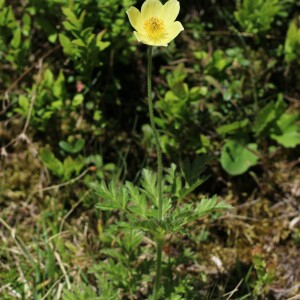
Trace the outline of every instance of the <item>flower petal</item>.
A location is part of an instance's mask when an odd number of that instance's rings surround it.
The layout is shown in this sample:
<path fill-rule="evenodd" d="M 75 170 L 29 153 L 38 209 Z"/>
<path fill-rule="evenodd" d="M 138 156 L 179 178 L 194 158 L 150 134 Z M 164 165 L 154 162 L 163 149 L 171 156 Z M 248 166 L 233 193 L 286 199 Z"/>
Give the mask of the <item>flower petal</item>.
<path fill-rule="evenodd" d="M 126 11 L 126 12 L 128 16 L 130 22 L 133 27 L 137 30 L 139 30 L 141 27 L 141 15 L 140 11 L 136 8 L 132 6 Z"/>
<path fill-rule="evenodd" d="M 142 19 L 145 21 L 146 20 L 151 17 L 159 16 L 163 7 L 162 3 L 158 0 L 146 0 L 143 4 L 141 10 Z"/>
<path fill-rule="evenodd" d="M 144 35 L 138 32 L 134 31 L 134 35 L 135 35 L 138 41 L 138 42 L 142 42 L 144 44 L 152 46 L 167 46 L 167 42 L 166 44 L 165 40 L 161 40 L 155 41 L 151 39 L 146 35 Z"/>
<path fill-rule="evenodd" d="M 135 31 L 134 30 L 134 34 L 138 41 L 138 42 L 142 42 L 142 37 L 143 39 L 142 35 Z"/>
<path fill-rule="evenodd" d="M 161 17 L 167 25 L 168 24 L 173 23 L 179 14 L 180 6 L 179 2 L 176 0 L 169 0 L 169 1 L 165 3 L 161 12 Z"/>
<path fill-rule="evenodd" d="M 166 38 L 165 40 L 164 38 L 164 42 L 168 44 L 170 42 L 182 31 L 184 30 L 183 26 L 182 25 L 179 21 L 177 21 L 172 24 L 168 26 L 168 34 Z"/>

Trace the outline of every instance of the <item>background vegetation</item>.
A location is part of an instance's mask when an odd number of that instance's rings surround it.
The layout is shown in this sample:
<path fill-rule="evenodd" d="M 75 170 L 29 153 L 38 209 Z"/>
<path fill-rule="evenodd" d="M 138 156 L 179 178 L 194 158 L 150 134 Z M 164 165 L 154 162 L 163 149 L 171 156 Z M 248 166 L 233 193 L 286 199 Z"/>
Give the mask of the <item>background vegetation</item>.
<path fill-rule="evenodd" d="M 155 168 L 155 150 L 147 113 L 146 96 L 146 47 L 136 42 L 125 12 L 132 4 L 139 8 L 143 1 L 127 0 L 30 0 L 16 1 L 0 0 L 0 140 L 1 144 L 0 177 L 0 299 L 146 299 L 152 290 L 154 243 L 138 231 L 118 233 L 108 230 L 109 225 L 122 218 L 122 214 L 101 211 L 95 207 L 101 200 L 90 188 L 92 183 L 111 180 L 138 182 L 141 168 Z M 196 201 L 205 196 L 217 195 L 234 208 L 222 214 L 214 213 L 187 226 L 184 236 L 170 235 L 165 244 L 163 272 L 165 299 L 298 299 L 300 292 L 300 224 L 299 209 L 300 185 L 299 168 L 300 120 L 299 116 L 300 80 L 300 25 L 298 0 L 267 0 L 207 1 L 183 0 L 179 17 L 186 30 L 167 48 L 156 48 L 154 52 L 154 84 L 156 124 L 160 132 L 165 165 L 180 164 L 187 158 L 192 160 L 201 154 L 209 154 L 211 158 L 206 172 L 210 177 L 187 201 Z"/>

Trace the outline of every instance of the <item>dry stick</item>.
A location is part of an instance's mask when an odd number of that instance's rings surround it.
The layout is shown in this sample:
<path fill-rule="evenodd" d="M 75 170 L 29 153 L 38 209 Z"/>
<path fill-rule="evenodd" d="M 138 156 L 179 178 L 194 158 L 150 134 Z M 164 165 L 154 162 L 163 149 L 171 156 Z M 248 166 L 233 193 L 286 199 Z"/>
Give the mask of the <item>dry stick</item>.
<path fill-rule="evenodd" d="M 27 250 L 25 245 L 21 238 L 17 237 L 16 234 L 16 230 L 12 228 L 0 217 L 0 223 L 2 223 L 10 232 L 14 242 L 15 242 L 17 246 L 21 249 L 21 253 L 34 265 L 36 265 L 36 263 L 31 255 Z M 26 292 L 29 293 L 29 286 L 23 273 L 18 262 L 19 262 L 17 258 L 13 255 L 16 262 L 16 266 L 19 272 L 20 276 L 21 279 L 24 284 Z M 15 297 L 17 297 L 17 294 L 14 294 Z M 21 296 L 19 297 L 18 295 L 18 298 L 21 298 Z M 12 290 L 12 292 L 16 292 L 14 291 Z"/>
<path fill-rule="evenodd" d="M 27 297 L 29 298 L 31 295 L 31 294 L 30 290 L 29 285 L 25 277 L 24 273 L 21 268 L 20 263 L 16 256 L 14 255 L 13 255 L 17 269 L 20 275 L 20 278 L 24 286 L 24 289 Z"/>
<path fill-rule="evenodd" d="M 42 61 L 45 59 L 49 56 L 54 52 L 58 50 L 61 46 L 62 45 L 57 45 L 57 46 L 47 52 L 39 59 L 35 62 L 20 75 L 6 90 L 4 93 L 6 98 L 8 98 L 8 94 L 17 86 L 20 81 L 34 69 L 41 59 Z M 12 103 L 8 105 L 7 106 L 7 107 L 0 112 L 0 116 L 6 112 L 8 108 L 12 105 Z"/>
<path fill-rule="evenodd" d="M 60 282 L 62 279 L 63 277 L 64 279 L 64 275 L 62 275 L 49 289 L 46 294 L 45 294 L 41 300 L 45 300 L 48 296 L 53 290 Z"/>
<path fill-rule="evenodd" d="M 21 250 L 22 254 L 23 252 L 24 257 L 27 257 L 31 262 L 34 267 L 36 264 L 36 262 L 29 252 L 28 252 L 24 243 L 22 239 L 17 236 L 16 235 L 16 230 L 12 228 L 0 217 L 0 223 L 2 223 L 10 232 L 13 239 L 17 245 Z"/>
<path fill-rule="evenodd" d="M 52 49 L 51 49 L 47 52 L 39 59 L 27 69 L 13 82 L 5 92 L 5 94 L 11 92 L 23 78 L 33 70 L 41 59 L 42 61 L 49 56 L 54 52 L 60 48 L 62 46 L 58 45 L 57 46 Z"/>
<path fill-rule="evenodd" d="M 280 295 L 281 296 L 287 296 L 287 294 L 291 293 L 293 290 L 298 289 L 300 288 L 300 284 L 297 284 L 289 288 L 283 289 L 281 289 L 271 288 L 274 293 L 275 291 L 275 293 Z M 292 296 L 293 297 L 286 299 L 289 300 L 293 300 L 300 299 L 300 298 L 296 298 L 300 296 L 300 294 L 296 294 L 298 295 Z"/>
<path fill-rule="evenodd" d="M 38 87 L 42 80 L 42 71 L 43 61 L 41 58 L 38 63 L 39 69 L 37 81 L 37 83 L 31 95 L 31 100 L 28 114 L 27 115 L 26 121 L 23 129 L 21 135 L 25 135 L 29 125 L 30 120 L 32 113 L 35 100 L 36 100 L 37 92 Z"/>
<path fill-rule="evenodd" d="M 1 287 L 0 288 L 0 293 L 1 293 L 6 289 L 10 287 L 11 283 L 9 283 Z"/>
<path fill-rule="evenodd" d="M 2 287 L 1 286 L 0 293 L 6 289 L 8 290 L 8 294 L 13 297 L 15 297 L 12 299 L 21 299 L 21 295 L 15 290 L 13 290 L 10 283 L 6 285 Z"/>
<path fill-rule="evenodd" d="M 66 182 L 59 184 L 50 186 L 45 188 L 39 189 L 36 190 L 31 193 L 27 199 L 26 202 L 30 202 L 30 201 L 35 194 L 39 192 L 41 192 L 58 189 L 65 186 L 72 184 L 79 180 L 87 174 L 90 170 L 90 168 L 89 168 L 85 170 L 81 173 L 81 174 L 74 178 Z"/>
<path fill-rule="evenodd" d="M 61 283 L 60 282 L 57 290 L 56 299 L 61 299 L 61 295 L 63 290 L 63 284 Z"/>
<path fill-rule="evenodd" d="M 41 58 L 38 63 L 39 69 L 37 81 L 37 83 L 31 95 L 30 105 L 29 109 L 24 126 L 22 131 L 18 136 L 13 139 L 6 145 L 1 148 L 4 149 L 12 145 L 13 144 L 17 143 L 20 139 L 24 140 L 28 143 L 30 142 L 27 136 L 26 137 L 26 132 L 28 128 L 32 113 L 34 104 L 36 99 L 38 87 L 42 80 L 42 73 L 43 65 L 43 61 Z"/>
<path fill-rule="evenodd" d="M 50 242 L 57 237 L 63 237 L 63 235 L 68 234 L 71 232 L 68 230 L 64 231 L 63 231 L 53 235 L 45 241 L 48 243 Z"/>
<path fill-rule="evenodd" d="M 299 300 L 300 298 L 300 294 L 298 294 L 292 297 L 287 299 L 288 300 Z"/>
<path fill-rule="evenodd" d="M 63 227 L 66 220 L 72 213 L 80 203 L 82 203 L 84 198 L 90 193 L 90 190 L 89 190 L 85 192 L 83 196 L 79 199 L 80 200 L 76 202 L 69 211 L 63 218 L 60 225 L 59 230 L 59 232 L 62 232 Z"/>
<path fill-rule="evenodd" d="M 238 289 L 239 287 L 242 283 L 244 279 L 241 279 L 240 281 L 234 289 L 230 292 L 223 295 L 223 297 L 227 296 L 227 295 L 229 296 L 225 299 L 227 300 L 230 300 L 234 293 L 238 292 Z"/>
<path fill-rule="evenodd" d="M 300 99 L 295 98 L 285 94 L 282 96 L 287 100 L 294 103 L 299 104 L 300 103 Z"/>
<path fill-rule="evenodd" d="M 71 283 L 68 276 L 65 268 L 62 261 L 60 256 L 58 252 L 54 251 L 54 255 L 59 265 L 66 280 L 67 286 L 70 291 L 71 289 Z"/>

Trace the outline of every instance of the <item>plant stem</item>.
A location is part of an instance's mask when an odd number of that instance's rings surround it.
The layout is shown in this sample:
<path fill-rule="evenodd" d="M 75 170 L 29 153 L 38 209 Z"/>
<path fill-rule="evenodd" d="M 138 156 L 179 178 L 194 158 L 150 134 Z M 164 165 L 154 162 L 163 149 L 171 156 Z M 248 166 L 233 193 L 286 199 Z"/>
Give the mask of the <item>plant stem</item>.
<path fill-rule="evenodd" d="M 159 295 L 160 285 L 161 273 L 162 255 L 163 243 L 163 239 L 161 238 L 157 238 L 157 246 L 156 252 L 157 250 L 156 272 L 155 282 L 153 295 L 153 299 L 156 300 L 158 299 Z"/>
<path fill-rule="evenodd" d="M 162 211 L 163 200 L 162 196 L 162 153 L 159 141 L 159 136 L 155 126 L 153 109 L 152 90 L 152 46 L 149 46 L 148 51 L 148 76 L 147 80 L 148 90 L 148 104 L 150 120 L 151 125 L 155 141 L 157 154 L 157 176 L 158 198 L 158 217 L 161 221 L 163 216 Z M 156 246 L 157 257 L 156 264 L 156 275 L 153 295 L 153 299 L 157 300 L 159 295 L 161 275 L 162 252 L 163 246 L 163 236 L 157 237 Z"/>
<path fill-rule="evenodd" d="M 159 141 L 159 138 L 158 133 L 155 126 L 153 109 L 152 90 L 152 78 L 151 80 L 152 72 L 152 48 L 153 47 L 149 46 L 148 51 L 148 104 L 150 120 L 151 125 L 154 136 L 156 146 L 157 156 L 157 172 L 158 200 L 158 217 L 161 221 L 162 217 L 162 153 Z"/>

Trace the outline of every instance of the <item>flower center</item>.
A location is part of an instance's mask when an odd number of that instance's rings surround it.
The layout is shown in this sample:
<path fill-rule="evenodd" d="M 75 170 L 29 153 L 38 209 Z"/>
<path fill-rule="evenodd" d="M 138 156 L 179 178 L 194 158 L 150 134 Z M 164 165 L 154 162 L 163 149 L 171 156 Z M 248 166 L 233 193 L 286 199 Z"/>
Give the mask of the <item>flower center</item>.
<path fill-rule="evenodd" d="M 151 17 L 151 18 L 145 21 L 144 24 L 144 28 L 150 38 L 154 40 L 158 40 L 158 39 L 162 38 L 165 33 L 165 26 L 163 21 L 162 20 L 155 17 Z"/>

